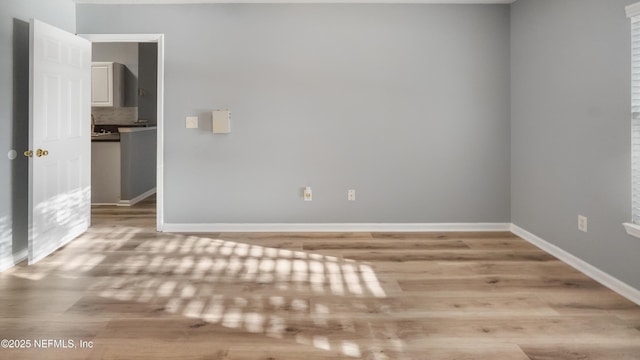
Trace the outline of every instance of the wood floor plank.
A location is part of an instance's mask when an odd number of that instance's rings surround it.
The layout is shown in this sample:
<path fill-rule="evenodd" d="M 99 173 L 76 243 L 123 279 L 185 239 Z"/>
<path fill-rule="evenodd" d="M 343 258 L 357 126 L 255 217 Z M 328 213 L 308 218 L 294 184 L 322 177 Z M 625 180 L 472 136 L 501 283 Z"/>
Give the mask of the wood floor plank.
<path fill-rule="evenodd" d="M 551 291 L 559 289 L 600 289 L 600 285 L 583 276 L 571 277 L 568 276 L 564 277 L 557 276 L 551 277 L 544 277 L 532 276 L 528 274 L 517 275 L 472 275 L 460 277 L 451 277 L 401 280 L 398 282 L 402 290 L 411 292 L 418 291 L 480 291 L 493 292 L 510 291 L 515 292 L 520 291 L 524 288 L 531 292 L 540 292 Z"/>
<path fill-rule="evenodd" d="M 554 257 L 539 250 L 476 250 L 472 251 L 466 250 L 432 250 L 412 249 L 411 251 L 401 250 L 352 250 L 351 249 L 338 252 L 328 250 L 318 251 L 319 253 L 337 256 L 339 255 L 346 259 L 350 259 L 358 261 L 370 261 L 368 262 L 387 261 L 403 262 L 412 261 L 493 261 L 497 262 L 504 261 L 556 261 Z"/>
<path fill-rule="evenodd" d="M 398 321 L 392 325 L 388 323 L 372 325 L 376 335 L 380 338 L 389 337 L 396 337 L 408 344 L 418 346 L 428 346 L 430 342 L 455 341 L 462 343 L 516 343 L 520 345 L 556 344 L 592 345 L 596 343 L 608 346 L 623 346 L 636 345 L 638 331 L 630 325 L 609 316 L 599 316 L 586 318 L 582 316 L 559 316 L 537 317 L 497 318 L 490 321 L 483 317 L 471 316 L 465 319 L 456 318 L 436 317 L 425 319 Z"/>
<path fill-rule="evenodd" d="M 411 249 L 444 250 L 469 249 L 469 246 L 462 240 L 446 240 L 432 239 L 428 241 L 421 240 L 391 241 L 384 239 L 365 239 L 363 240 L 357 239 L 346 241 L 339 239 L 321 240 L 314 239 L 310 240 L 304 240 L 302 243 L 303 250 L 307 251 L 330 250 L 381 250 L 379 249 L 390 250 L 394 249 L 406 252 Z"/>
<path fill-rule="evenodd" d="M 463 242 L 468 246 L 473 249 L 480 249 L 503 250 L 508 249 L 531 250 L 541 250 L 530 243 L 521 240 L 521 239 L 510 237 L 503 237 L 501 238 L 483 238 L 463 239 Z"/>
<path fill-rule="evenodd" d="M 382 239 L 393 239 L 397 240 L 418 239 L 446 239 L 451 238 L 456 239 L 463 238 L 467 239 L 480 238 L 506 238 L 517 239 L 517 236 L 509 232 L 503 232 L 499 231 L 497 232 L 375 232 L 371 233 L 373 238 Z"/>
<path fill-rule="evenodd" d="M 640 358 L 640 345 L 618 346 L 597 345 L 593 346 L 589 345 L 570 345 L 559 344 L 555 345 L 528 345 L 523 347 L 523 350 L 530 360 L 553 360 L 557 359 L 570 360 L 636 360 Z"/>
<path fill-rule="evenodd" d="M 396 296 L 389 299 L 382 299 L 376 302 L 377 307 L 392 316 L 402 316 L 406 313 L 407 317 L 424 318 L 441 316 L 454 317 L 480 317 L 484 316 L 496 318 L 500 317 L 535 316 L 555 316 L 559 313 L 537 297 L 524 294 L 518 295 L 509 294 L 505 295 L 484 293 L 475 297 L 465 295 L 453 296 L 428 297 L 419 295 Z M 350 311 L 346 308 L 345 312 Z"/>

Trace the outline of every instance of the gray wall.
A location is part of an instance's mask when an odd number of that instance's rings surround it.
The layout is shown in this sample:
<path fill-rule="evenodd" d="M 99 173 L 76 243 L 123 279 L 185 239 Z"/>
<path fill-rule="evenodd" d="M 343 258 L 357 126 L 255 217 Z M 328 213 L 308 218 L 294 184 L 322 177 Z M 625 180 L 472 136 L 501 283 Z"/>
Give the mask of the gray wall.
<path fill-rule="evenodd" d="M 77 5 L 77 26 L 80 33 L 165 33 L 165 220 L 169 223 L 254 222 L 510 222 L 509 41 L 509 7 L 505 5 L 219 5 L 160 6 L 84 5 Z M 200 115 L 201 125 L 210 121 L 209 110 L 228 107 L 232 112 L 232 134 L 212 136 L 209 125 L 199 130 L 185 129 L 185 115 Z M 307 184 L 314 189 L 314 202 L 302 201 L 302 188 Z M 346 202 L 346 189 L 357 189 L 357 202 Z"/>
<path fill-rule="evenodd" d="M 514 223 L 640 290 L 640 240 L 626 235 L 621 223 L 631 220 L 630 167 L 630 27 L 623 8 L 636 0 L 566 0 L 558 1 L 518 0 L 511 8 L 512 105 L 512 173 L 511 216 Z M 577 231 L 577 214 L 588 216 L 588 234 Z"/>
<path fill-rule="evenodd" d="M 27 250 L 27 193 L 28 161 L 20 154 L 28 148 L 28 88 L 29 34 L 28 23 L 30 18 L 36 18 L 70 32 L 75 32 L 76 22 L 75 3 L 71 0 L 53 0 L 49 1 L 27 0 L 1 0 L 0 5 L 0 66 L 0 242 L 0 269 L 11 264 L 13 255 Z M 18 158 L 10 161 L 7 155 L 12 148 L 18 152 Z"/>

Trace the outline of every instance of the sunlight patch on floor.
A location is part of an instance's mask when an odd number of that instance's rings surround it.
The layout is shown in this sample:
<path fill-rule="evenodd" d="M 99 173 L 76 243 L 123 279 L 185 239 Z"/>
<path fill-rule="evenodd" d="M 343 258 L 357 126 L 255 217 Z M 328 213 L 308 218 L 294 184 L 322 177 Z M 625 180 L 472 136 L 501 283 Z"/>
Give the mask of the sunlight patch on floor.
<path fill-rule="evenodd" d="M 356 331 L 352 321 L 331 315 L 334 310 L 331 303 L 316 302 L 312 304 L 304 297 L 311 293 L 346 299 L 369 298 L 385 298 L 386 294 L 374 271 L 369 265 L 337 257 L 225 240 L 169 234 L 164 234 L 141 240 L 137 228 L 93 229 L 76 241 L 68 245 L 67 251 L 55 253 L 36 266 L 23 269 L 16 275 L 36 280 L 52 274 L 63 277 L 74 278 L 87 271 L 99 271 L 106 276 L 90 287 L 102 297 L 125 302 L 151 303 L 169 313 L 192 319 L 198 319 L 230 329 L 245 331 L 249 334 L 260 334 L 275 339 L 287 339 L 325 351 L 337 351 L 346 356 L 357 358 L 362 356 L 362 350 L 356 341 L 349 341 L 349 334 Z M 347 300 L 342 306 L 351 306 L 360 311 L 367 311 L 366 307 L 358 308 L 356 303 Z M 335 334 L 336 327 L 342 330 Z M 126 251 L 115 252 L 126 247 Z"/>

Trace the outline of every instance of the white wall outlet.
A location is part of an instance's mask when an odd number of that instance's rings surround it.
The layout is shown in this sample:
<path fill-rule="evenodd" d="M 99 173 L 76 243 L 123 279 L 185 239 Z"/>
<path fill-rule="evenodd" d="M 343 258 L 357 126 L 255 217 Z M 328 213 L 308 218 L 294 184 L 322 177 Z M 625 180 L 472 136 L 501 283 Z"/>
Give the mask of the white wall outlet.
<path fill-rule="evenodd" d="M 578 215 L 578 229 L 583 232 L 587 232 L 588 228 L 587 217 L 586 217 L 582 215 Z"/>
<path fill-rule="evenodd" d="M 355 191 L 354 189 L 350 189 L 349 191 L 348 189 L 347 199 L 350 201 L 355 201 L 356 199 Z"/>
<path fill-rule="evenodd" d="M 312 191 L 310 186 L 306 186 L 303 191 L 303 195 L 304 201 L 312 201 Z"/>
<path fill-rule="evenodd" d="M 187 116 L 186 119 L 186 128 L 198 128 L 198 117 L 196 116 Z"/>

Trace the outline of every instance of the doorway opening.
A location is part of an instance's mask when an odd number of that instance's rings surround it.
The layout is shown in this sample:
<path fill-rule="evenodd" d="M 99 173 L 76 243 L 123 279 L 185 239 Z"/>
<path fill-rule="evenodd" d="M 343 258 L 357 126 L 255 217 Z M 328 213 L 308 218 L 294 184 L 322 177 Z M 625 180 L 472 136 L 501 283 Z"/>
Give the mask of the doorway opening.
<path fill-rule="evenodd" d="M 163 164 L 164 36 L 160 34 L 82 34 L 81 36 L 92 42 L 92 61 L 119 63 L 136 62 L 135 66 L 129 63 L 122 76 L 124 94 L 120 108 L 99 106 L 92 106 L 92 115 L 94 127 L 92 141 L 92 177 L 97 183 L 92 180 L 92 186 L 104 186 L 102 194 L 117 193 L 117 205 L 131 205 L 143 199 L 156 199 L 156 231 L 163 231 Z M 149 184 L 147 177 L 149 172 L 155 172 L 155 187 Z M 91 203 L 98 204 L 102 203 L 109 204 L 113 202 L 97 197 Z M 150 157 L 153 151 L 140 151 L 146 146 L 155 146 L 155 156 Z M 155 54 L 155 61 L 149 61 L 150 54 Z M 146 170 L 146 175 L 139 175 Z"/>

